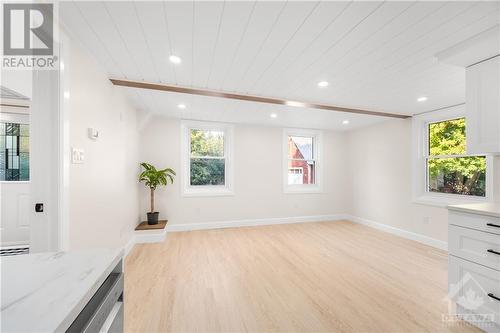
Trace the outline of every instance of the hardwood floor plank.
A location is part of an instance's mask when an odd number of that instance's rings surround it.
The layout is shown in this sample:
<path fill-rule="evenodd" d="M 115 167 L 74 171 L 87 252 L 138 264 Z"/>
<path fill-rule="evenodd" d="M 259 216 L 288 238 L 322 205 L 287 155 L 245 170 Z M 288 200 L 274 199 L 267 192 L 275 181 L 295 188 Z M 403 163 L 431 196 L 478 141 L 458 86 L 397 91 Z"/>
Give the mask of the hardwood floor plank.
<path fill-rule="evenodd" d="M 347 221 L 327 222 L 224 229 L 171 233 L 165 243 L 136 245 L 125 261 L 125 331 L 130 332 L 445 332 L 456 333 L 481 331 L 464 325 L 449 327 L 442 323 L 441 316 L 447 313 L 447 252 Z"/>

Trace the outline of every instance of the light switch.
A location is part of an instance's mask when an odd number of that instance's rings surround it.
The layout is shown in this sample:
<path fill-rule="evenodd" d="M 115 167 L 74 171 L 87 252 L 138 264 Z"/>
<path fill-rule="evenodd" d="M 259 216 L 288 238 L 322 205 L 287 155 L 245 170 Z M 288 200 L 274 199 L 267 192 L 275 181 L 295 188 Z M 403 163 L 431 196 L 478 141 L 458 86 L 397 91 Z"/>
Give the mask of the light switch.
<path fill-rule="evenodd" d="M 83 164 L 84 162 L 84 150 L 79 148 L 72 148 L 72 157 L 71 159 L 73 164 Z"/>

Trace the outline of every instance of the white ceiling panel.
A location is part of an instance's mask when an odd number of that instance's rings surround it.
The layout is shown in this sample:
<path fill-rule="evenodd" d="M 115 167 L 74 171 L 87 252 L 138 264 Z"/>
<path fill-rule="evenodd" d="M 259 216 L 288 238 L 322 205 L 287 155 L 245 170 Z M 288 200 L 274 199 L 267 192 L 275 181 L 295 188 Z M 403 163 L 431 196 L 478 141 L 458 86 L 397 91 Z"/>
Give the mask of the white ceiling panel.
<path fill-rule="evenodd" d="M 216 89 L 227 91 L 237 91 L 238 84 L 240 83 L 248 68 L 254 60 L 259 51 L 259 47 L 264 43 L 267 37 L 277 23 L 286 6 L 286 2 L 257 2 L 254 9 L 246 31 L 234 57 L 231 67 L 222 81 L 222 85 Z"/>
<path fill-rule="evenodd" d="M 272 65 L 273 61 L 293 38 L 300 29 L 317 8 L 319 4 L 318 2 L 287 2 L 273 26 L 262 42 L 257 48 L 257 52 L 247 67 L 240 81 L 238 91 L 248 91 L 253 82 L 257 80 L 263 68 L 267 68 Z"/>
<path fill-rule="evenodd" d="M 166 24 L 168 28 L 168 33 L 162 35 L 170 40 L 171 54 L 178 56 L 182 59 L 182 63 L 178 66 L 170 63 L 166 66 L 171 66 L 175 72 L 175 81 L 169 80 L 165 77 L 165 82 L 173 83 L 185 86 L 189 86 L 192 84 L 194 72 L 193 71 L 193 38 L 194 2 L 184 1 L 169 1 L 163 3 Z M 149 31 L 146 33 L 158 33 L 154 31 Z"/>
<path fill-rule="evenodd" d="M 479 6 L 473 6 L 461 12 L 458 16 L 454 15 L 453 18 L 440 25 L 438 32 L 433 32 L 437 28 L 429 24 L 424 33 L 420 34 L 410 42 L 404 41 L 404 45 L 397 49 L 391 54 L 384 53 L 382 57 L 378 58 L 377 64 L 367 64 L 362 67 L 352 66 L 351 75 L 339 76 L 342 81 L 337 83 L 337 86 L 344 85 L 343 81 L 352 85 L 357 84 L 367 84 L 366 80 L 360 80 L 361 76 L 368 76 L 371 81 L 386 82 L 385 79 L 390 77 L 394 74 L 400 73 L 409 67 L 421 63 L 426 63 L 426 66 L 432 66 L 437 63 L 433 55 L 439 50 L 451 46 L 458 42 L 457 39 L 462 40 L 464 35 L 468 38 L 470 34 L 460 30 L 464 22 L 468 25 L 477 21 L 476 15 L 480 15 L 484 16 L 484 11 L 479 11 Z M 478 32 L 476 28 L 472 35 Z M 459 38 L 449 38 L 454 36 Z M 352 75 L 352 72 L 358 74 Z"/>
<path fill-rule="evenodd" d="M 114 2 L 105 6 L 106 10 L 109 15 L 109 20 L 112 24 L 120 38 L 117 40 L 111 39 L 107 40 L 108 45 L 118 44 L 122 43 L 130 61 L 127 67 L 134 68 L 142 80 L 149 81 L 153 80 L 157 82 L 160 80 L 158 69 L 158 64 L 156 64 L 150 50 L 150 47 L 145 33 L 143 33 L 143 20 L 140 19 L 135 2 Z M 110 26 L 108 29 L 113 30 Z"/>
<path fill-rule="evenodd" d="M 233 65 L 242 43 L 248 31 L 249 24 L 257 2 L 239 2 L 233 1 L 225 3 L 224 12 L 218 33 L 218 39 L 212 58 L 211 66 L 208 80 L 205 87 L 220 88 L 224 79 Z"/>
<path fill-rule="evenodd" d="M 168 30 L 165 18 L 164 3 L 158 1 L 154 2 L 141 2 L 134 2 L 134 4 L 137 15 L 140 20 L 141 24 L 140 30 L 147 45 L 147 50 L 149 54 L 141 61 L 147 61 L 151 58 L 155 72 L 158 76 L 158 82 L 175 83 L 175 73 L 174 68 L 169 62 L 168 58 L 171 53 L 171 45 L 169 37 Z M 158 31 L 155 33 L 150 33 L 154 31 Z"/>
<path fill-rule="evenodd" d="M 329 27 L 350 3 L 343 2 L 326 1 L 328 2 L 321 2 L 305 20 L 298 30 L 294 33 L 293 37 L 288 40 L 286 45 L 267 67 L 260 73 L 256 81 L 252 82 L 251 86 L 249 90 L 254 91 L 258 94 L 267 94 L 266 88 L 272 83 L 277 81 L 281 82 L 287 82 L 281 80 L 294 63 L 303 53 L 308 51 L 312 45 L 316 45 L 316 41 L 324 35 Z"/>
<path fill-rule="evenodd" d="M 84 47 L 96 57 L 111 76 L 126 77 L 126 67 L 120 68 L 116 62 L 113 55 L 108 50 L 107 46 L 100 38 L 98 34 L 86 20 L 77 3 L 69 2 L 60 7 L 60 16 L 64 18 L 64 26 L 68 31 L 76 43 L 80 43 Z"/>
<path fill-rule="evenodd" d="M 171 118 L 223 122 L 252 124 L 265 126 L 292 127 L 337 130 L 341 131 L 356 129 L 375 123 L 387 120 L 387 118 L 347 113 L 287 106 L 226 99 L 158 91 L 152 91 L 123 87 L 119 87 L 130 97 L 140 103 L 141 97 L 144 101 L 154 99 L 157 103 L 157 107 L 146 109 L 155 114 Z M 178 109 L 178 103 L 186 104 L 186 109 Z M 271 113 L 276 113 L 277 118 L 270 118 Z M 350 120 L 348 125 L 343 124 L 343 120 Z"/>
<path fill-rule="evenodd" d="M 230 92 L 369 109 L 410 115 L 465 102 L 465 84 L 464 69 L 436 62 L 434 54 L 500 23 L 500 2 L 463 1 L 443 2 L 368 1 L 364 2 L 262 1 L 191 1 L 79 2 L 62 2 L 60 12 L 61 18 L 70 35 L 81 42 L 113 77 L 140 80 Z M 172 94 L 165 100 L 160 93 L 143 91 L 133 94 L 134 103 L 153 112 L 163 111 L 164 103 L 172 103 L 182 95 Z M 207 112 L 209 118 L 232 115 L 242 102 L 213 102 L 218 111 Z M 182 58 L 181 64 L 175 65 L 167 60 L 173 54 Z M 251 107 L 242 107 L 240 120 L 245 122 Z M 316 86 L 319 80 L 326 80 L 331 84 L 322 90 Z M 315 117 L 333 117 L 328 113 L 308 111 Z M 417 103 L 416 98 L 423 95 L 429 97 L 425 103 Z M 229 106 L 232 111 L 221 111 Z M 297 110 L 287 110 L 297 115 Z"/>
<path fill-rule="evenodd" d="M 222 19 L 225 9 L 226 2 L 194 2 L 194 27 L 193 54 L 203 54 L 205 57 L 194 57 L 193 72 L 197 74 L 193 76 L 193 80 L 191 85 L 197 87 L 207 87 L 208 82 L 214 60 L 214 56 L 218 43 L 220 34 Z"/>

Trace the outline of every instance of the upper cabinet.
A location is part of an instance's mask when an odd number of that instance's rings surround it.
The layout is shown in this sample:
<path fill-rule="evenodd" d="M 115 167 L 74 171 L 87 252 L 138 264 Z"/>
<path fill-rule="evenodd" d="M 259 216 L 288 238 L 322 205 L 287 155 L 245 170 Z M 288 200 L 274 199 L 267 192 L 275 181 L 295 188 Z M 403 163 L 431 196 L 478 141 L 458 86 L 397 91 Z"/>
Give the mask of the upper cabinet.
<path fill-rule="evenodd" d="M 500 56 L 499 56 L 477 63 L 466 68 L 466 89 L 467 149 L 468 153 L 500 153 Z"/>
<path fill-rule="evenodd" d="M 487 153 L 500 154 L 500 24 L 436 54 L 437 61 L 465 68 L 466 74 L 466 108 L 467 152 L 471 154 L 482 154 Z"/>

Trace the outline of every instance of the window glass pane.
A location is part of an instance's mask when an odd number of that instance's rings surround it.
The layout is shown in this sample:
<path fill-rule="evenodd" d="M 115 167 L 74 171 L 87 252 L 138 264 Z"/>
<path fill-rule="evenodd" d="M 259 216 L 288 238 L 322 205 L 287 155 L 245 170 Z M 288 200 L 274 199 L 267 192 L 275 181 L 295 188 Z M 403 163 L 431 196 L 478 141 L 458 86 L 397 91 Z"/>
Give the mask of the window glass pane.
<path fill-rule="evenodd" d="M 22 137 L 21 135 L 20 140 L 20 152 L 25 152 L 25 153 L 29 152 L 29 137 Z"/>
<path fill-rule="evenodd" d="M 435 192 L 479 196 L 485 196 L 486 192 L 486 156 L 475 156 L 473 157 L 447 158 L 429 158 L 427 162 L 428 166 L 428 188 L 430 192 Z"/>
<path fill-rule="evenodd" d="M 225 160 L 223 159 L 192 158 L 190 162 L 190 184 L 194 186 L 199 185 L 225 185 Z"/>
<path fill-rule="evenodd" d="M 449 155 L 466 154 L 465 118 L 458 119 L 450 120 L 429 124 L 429 155 L 433 156 L 440 155 Z"/>
<path fill-rule="evenodd" d="M 18 181 L 19 179 L 19 170 L 17 169 L 10 169 L 6 170 L 5 180 L 8 181 Z"/>
<path fill-rule="evenodd" d="M 293 159 L 300 159 L 311 160 L 314 158 L 313 149 L 313 137 L 289 136 L 288 141 L 288 158 Z"/>
<path fill-rule="evenodd" d="M 191 129 L 190 133 L 191 141 L 191 156 L 206 157 L 224 157 L 224 131 Z"/>
<path fill-rule="evenodd" d="M 20 179 L 18 180 L 24 181 L 28 181 L 29 179 L 29 154 L 27 153 L 20 153 Z"/>
<path fill-rule="evenodd" d="M 9 169 L 19 169 L 19 156 L 15 155 L 11 156 L 9 156 Z"/>
<path fill-rule="evenodd" d="M 4 181 L 5 179 L 5 166 L 6 168 L 5 161 L 5 152 L 4 150 L 0 150 L 0 181 Z"/>
<path fill-rule="evenodd" d="M 9 123 L 0 123 L 0 180 L 11 181 L 28 181 L 30 176 L 29 171 L 29 125 L 24 125 Z"/>
<path fill-rule="evenodd" d="M 311 160 L 307 161 L 307 160 L 301 161 L 303 160 L 288 160 L 288 184 L 290 185 L 311 184 L 315 184 L 315 162 Z"/>
<path fill-rule="evenodd" d="M 29 136 L 29 125 L 23 124 L 21 124 L 20 127 L 20 135 L 23 136 Z"/>
<path fill-rule="evenodd" d="M 314 149 L 313 144 L 314 139 L 312 137 L 296 136 L 288 136 L 288 158 L 300 159 L 307 160 L 311 160 L 314 158 L 314 154 L 313 149 Z"/>
<path fill-rule="evenodd" d="M 7 123 L 6 124 L 6 135 L 15 135 L 15 136 L 19 135 L 19 124 Z"/>
<path fill-rule="evenodd" d="M 6 138 L 6 148 L 9 149 L 13 149 L 13 141 L 14 137 L 12 136 L 8 136 L 4 137 Z"/>

